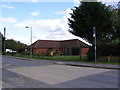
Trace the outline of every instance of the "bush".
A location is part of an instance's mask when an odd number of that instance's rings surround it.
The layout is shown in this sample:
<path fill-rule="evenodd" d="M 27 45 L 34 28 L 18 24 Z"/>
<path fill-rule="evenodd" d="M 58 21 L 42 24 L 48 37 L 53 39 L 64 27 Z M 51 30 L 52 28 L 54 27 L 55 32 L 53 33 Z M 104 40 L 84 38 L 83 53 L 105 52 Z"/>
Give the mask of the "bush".
<path fill-rule="evenodd" d="M 97 46 L 97 48 L 99 56 L 120 56 L 120 43 L 114 43 L 111 42 L 107 43 L 102 43 Z"/>
<path fill-rule="evenodd" d="M 107 43 L 103 42 L 101 44 L 100 42 L 97 46 L 97 58 L 100 56 L 120 56 L 120 42 L 116 43 L 110 42 L 105 42 Z M 87 52 L 87 56 L 89 60 L 89 61 L 93 61 L 94 59 L 94 46 L 92 46 L 91 48 L 90 46 L 88 53 Z"/>
<path fill-rule="evenodd" d="M 91 47 L 90 47 L 88 52 L 87 55 L 89 61 L 94 61 L 95 57 L 94 59 L 95 55 L 94 57 L 94 46 L 93 46 Z"/>
<path fill-rule="evenodd" d="M 79 55 L 80 53 L 80 47 L 75 46 L 77 47 L 72 47 L 72 55 Z"/>
<path fill-rule="evenodd" d="M 50 52 L 54 51 L 53 50 L 53 48 L 48 48 L 46 52 L 46 56 L 50 56 Z"/>
<path fill-rule="evenodd" d="M 25 52 L 22 54 L 26 55 L 30 55 L 30 52 Z"/>
<path fill-rule="evenodd" d="M 17 54 L 16 52 L 6 52 L 2 54 L 7 55 L 12 55 L 13 56 Z"/>

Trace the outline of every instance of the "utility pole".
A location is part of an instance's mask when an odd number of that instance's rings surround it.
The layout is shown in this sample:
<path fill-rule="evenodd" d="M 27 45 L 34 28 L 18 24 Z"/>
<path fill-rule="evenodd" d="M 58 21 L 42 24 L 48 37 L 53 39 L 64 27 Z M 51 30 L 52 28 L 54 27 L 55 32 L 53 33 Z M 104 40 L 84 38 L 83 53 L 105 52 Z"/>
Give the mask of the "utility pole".
<path fill-rule="evenodd" d="M 30 28 L 31 32 L 30 37 L 30 41 L 31 45 L 30 48 L 30 52 L 31 58 L 33 56 L 32 53 L 32 27 L 25 26 L 27 27 L 24 28 Z"/>
<path fill-rule="evenodd" d="M 32 27 L 30 27 L 31 31 L 31 58 L 33 56 L 32 53 Z"/>
<path fill-rule="evenodd" d="M 5 43 L 6 37 L 6 27 L 4 27 L 4 44 L 3 49 L 4 47 L 4 52 L 6 52 L 5 44 L 6 42 Z"/>
<path fill-rule="evenodd" d="M 117 5 L 118 7 L 118 22 L 120 22 L 120 0 Z"/>
<path fill-rule="evenodd" d="M 93 29 L 93 33 L 94 43 L 94 53 L 95 57 L 93 58 L 95 58 L 95 62 L 97 62 L 96 51 L 96 27 L 94 25 Z"/>
<path fill-rule="evenodd" d="M 82 54 L 81 56 L 82 53 L 82 49 L 80 44 L 80 61 L 82 61 Z"/>

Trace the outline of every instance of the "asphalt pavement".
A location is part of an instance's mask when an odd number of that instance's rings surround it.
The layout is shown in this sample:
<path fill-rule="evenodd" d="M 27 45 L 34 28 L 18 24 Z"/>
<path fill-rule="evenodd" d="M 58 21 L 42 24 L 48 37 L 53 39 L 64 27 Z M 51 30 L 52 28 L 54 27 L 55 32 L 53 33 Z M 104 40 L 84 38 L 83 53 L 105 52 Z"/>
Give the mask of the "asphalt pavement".
<path fill-rule="evenodd" d="M 80 65 L 76 67 L 76 63 L 70 62 L 62 62 L 47 60 L 42 60 L 30 59 L 14 57 L 3 56 L 2 62 L 3 64 L 2 75 L 4 76 L 2 77 L 3 87 L 8 88 L 118 88 L 118 78 L 119 80 L 118 74 L 118 70 L 114 69 L 96 68 L 86 66 L 80 66 Z M 72 65 L 67 65 L 67 64 L 71 64 Z"/>
<path fill-rule="evenodd" d="M 26 58 L 16 57 L 6 56 L 10 58 L 15 58 L 20 60 L 33 61 L 38 61 L 42 62 L 43 61 L 44 62 L 57 64 L 62 65 L 68 65 L 73 66 L 86 67 L 98 68 L 109 69 L 115 69 L 120 70 L 120 65 L 115 64 L 117 65 L 109 64 L 101 64 L 89 63 L 75 62 L 71 62 L 67 61 L 69 62 L 63 61 L 59 61 L 45 60 L 31 59 Z"/>

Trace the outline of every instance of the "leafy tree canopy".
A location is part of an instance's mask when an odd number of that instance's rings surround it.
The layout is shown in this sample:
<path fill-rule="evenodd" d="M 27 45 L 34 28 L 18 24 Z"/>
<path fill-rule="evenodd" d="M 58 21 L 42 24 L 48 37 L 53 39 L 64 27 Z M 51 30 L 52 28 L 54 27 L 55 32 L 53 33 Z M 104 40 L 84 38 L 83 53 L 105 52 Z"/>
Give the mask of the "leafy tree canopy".
<path fill-rule="evenodd" d="M 14 50 L 18 52 L 20 52 L 24 51 L 25 48 L 27 48 L 27 45 L 22 43 L 18 41 L 16 41 L 12 39 L 8 39 L 5 41 L 6 45 L 6 49 L 10 49 Z"/>
<path fill-rule="evenodd" d="M 93 43 L 93 29 L 94 25 L 96 27 L 96 31 L 97 39 L 98 40 L 110 39 L 111 37 L 111 36 L 113 29 L 112 14 L 112 10 L 110 6 L 106 6 L 106 5 L 100 2 L 80 2 L 82 3 L 78 6 L 80 7 L 75 7 L 75 9 L 73 9 L 73 13 L 71 14 L 71 18 L 68 19 L 69 23 L 68 23 L 71 29 L 69 30 L 70 32 L 71 33 L 82 38 L 86 39 L 91 43 Z"/>
<path fill-rule="evenodd" d="M 114 9 L 113 10 L 112 16 L 113 22 L 113 28 L 114 30 L 113 35 L 113 39 L 119 39 L 120 41 L 120 9 L 116 8 Z"/>
<path fill-rule="evenodd" d="M 2 51 L 4 51 L 4 47 L 3 47 L 4 45 L 4 41 L 5 39 L 1 32 L 0 33 L 0 47 L 1 45 L 0 49 L 3 49 L 1 50 L 0 51 L 4 52 Z"/>

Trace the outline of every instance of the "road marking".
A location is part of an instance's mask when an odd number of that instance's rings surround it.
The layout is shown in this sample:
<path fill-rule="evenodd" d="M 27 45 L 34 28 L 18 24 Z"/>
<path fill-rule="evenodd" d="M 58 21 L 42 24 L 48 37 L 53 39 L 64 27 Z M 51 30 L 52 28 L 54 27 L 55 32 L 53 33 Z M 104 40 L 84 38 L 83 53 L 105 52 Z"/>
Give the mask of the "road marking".
<path fill-rule="evenodd" d="M 12 64 L 9 63 L 8 64 L 4 64 L 8 66 Z"/>

